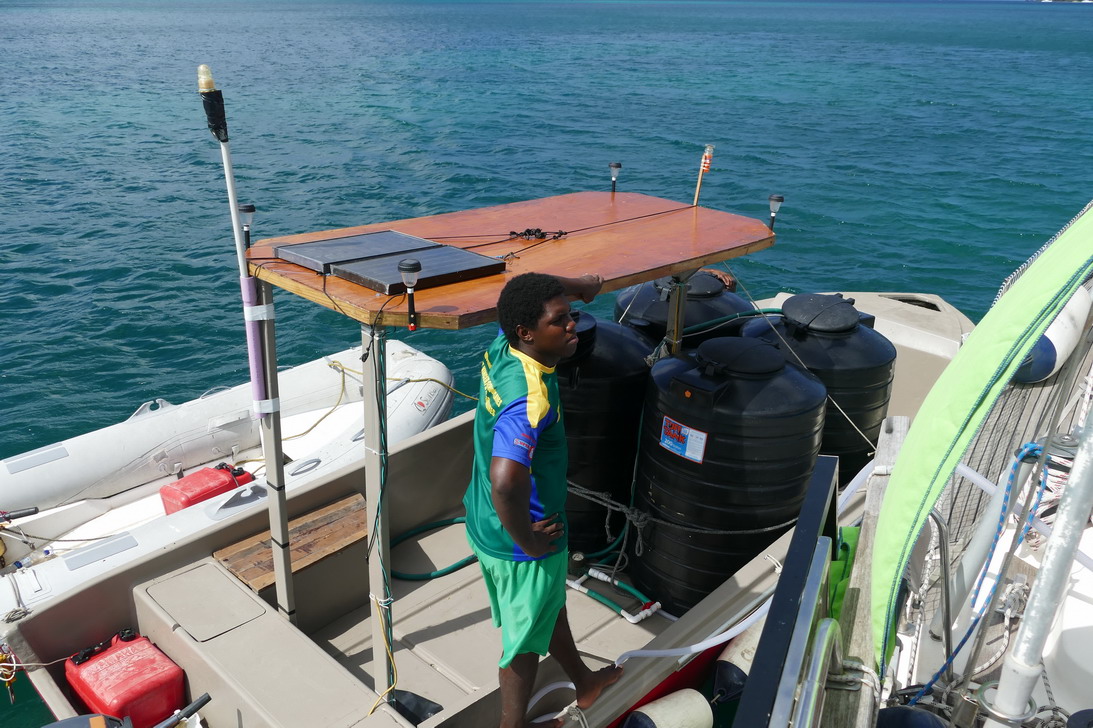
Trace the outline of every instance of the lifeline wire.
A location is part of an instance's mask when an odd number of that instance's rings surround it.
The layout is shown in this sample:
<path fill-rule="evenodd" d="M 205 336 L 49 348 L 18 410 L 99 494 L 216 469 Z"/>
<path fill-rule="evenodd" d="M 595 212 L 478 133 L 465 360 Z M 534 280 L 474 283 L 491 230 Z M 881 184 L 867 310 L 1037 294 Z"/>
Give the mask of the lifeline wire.
<path fill-rule="evenodd" d="M 1003 501 L 999 517 L 999 522 L 994 539 L 989 549 L 972 594 L 971 605 L 975 604 L 988 572 L 992 558 L 1005 527 L 1008 502 L 1015 475 L 1023 458 L 1042 454 L 1042 447 L 1036 443 L 1026 443 L 1018 454 L 1010 471 L 1003 497 Z M 976 631 L 979 623 L 989 607 L 1002 580 L 1000 573 L 984 602 L 962 638 L 946 661 L 931 678 L 907 704 L 911 706 L 915 705 L 945 673 L 969 639 Z M 1046 471 L 1041 476 L 1037 491 L 1036 500 L 1016 539 L 1015 546 L 1020 544 L 1031 526 L 1031 517 L 1046 485 Z"/>
<path fill-rule="evenodd" d="M 688 205 L 666 210 L 608 222 L 567 231 L 562 230 L 545 233 L 554 236 L 517 250 L 506 253 L 502 256 L 495 256 L 501 258 L 507 258 L 514 257 L 518 254 L 542 244 L 563 238 L 569 235 L 646 218 L 684 210 L 693 210 L 694 206 Z M 482 243 L 462 248 L 466 250 L 494 245 L 512 240 L 523 235 L 523 233 L 514 234 L 510 233 L 509 237 L 490 242 Z M 482 236 L 455 236 L 451 237 L 437 236 L 441 239 L 454 239 L 454 237 L 484 237 Z"/>

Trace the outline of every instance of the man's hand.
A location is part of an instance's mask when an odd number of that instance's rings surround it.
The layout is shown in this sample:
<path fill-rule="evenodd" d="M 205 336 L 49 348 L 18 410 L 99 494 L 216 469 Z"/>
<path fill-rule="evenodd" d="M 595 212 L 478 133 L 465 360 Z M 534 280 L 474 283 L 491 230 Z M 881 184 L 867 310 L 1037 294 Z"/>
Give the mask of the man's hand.
<path fill-rule="evenodd" d="M 563 536 L 564 527 L 559 518 L 559 514 L 553 514 L 545 519 L 531 523 L 531 537 L 527 547 L 523 549 L 527 555 L 533 558 L 538 558 L 547 554 L 557 552 L 555 542 Z"/>
<path fill-rule="evenodd" d="M 556 276 L 557 280 L 562 284 L 565 295 L 576 297 L 586 303 L 590 303 L 600 291 L 603 285 L 603 279 L 601 275 L 588 273 L 576 278 L 567 278 Z"/>
<path fill-rule="evenodd" d="M 603 283 L 603 277 L 597 274 L 585 274 L 576 279 L 579 283 L 579 290 L 575 293 L 584 303 L 591 303 L 595 297 L 601 290 Z"/>
<path fill-rule="evenodd" d="M 730 272 L 714 268 L 702 268 L 699 272 L 707 273 L 712 275 L 718 279 L 725 287 L 728 292 L 735 292 L 737 288 L 737 280 Z"/>
<path fill-rule="evenodd" d="M 558 551 L 554 544 L 564 536 L 564 526 L 557 512 L 540 521 L 532 522 L 529 517 L 531 486 L 530 472 L 527 467 L 515 461 L 500 457 L 493 457 L 490 470 L 492 502 L 502 526 L 519 548 L 530 557 L 535 558 Z"/>

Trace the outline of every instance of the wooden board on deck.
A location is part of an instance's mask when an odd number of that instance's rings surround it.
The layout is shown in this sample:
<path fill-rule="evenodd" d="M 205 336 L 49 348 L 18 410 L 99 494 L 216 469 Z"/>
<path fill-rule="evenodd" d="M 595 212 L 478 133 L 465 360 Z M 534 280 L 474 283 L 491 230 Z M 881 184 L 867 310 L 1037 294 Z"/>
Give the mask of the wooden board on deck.
<path fill-rule="evenodd" d="M 327 277 L 275 257 L 275 246 L 318 241 L 389 229 L 490 256 L 509 256 L 505 273 L 418 291 L 415 296 L 418 325 L 423 328 L 461 329 L 495 320 L 498 293 L 510 277 L 532 271 L 570 277 L 596 272 L 604 277 L 604 292 L 730 259 L 772 246 L 775 236 L 764 223 L 750 218 L 636 193 L 582 192 L 498 206 L 262 240 L 247 251 L 252 275 L 362 322 L 374 325 L 379 314 L 387 325 L 406 325 L 406 295 L 387 296 L 335 277 Z M 546 240 L 511 238 L 510 232 L 537 228 L 549 234 Z M 567 234 L 556 240 L 550 238 L 561 230 Z"/>
<path fill-rule="evenodd" d="M 294 573 L 336 553 L 348 545 L 364 539 L 368 533 L 364 498 L 357 493 L 304 515 L 289 522 L 292 569 Z M 214 557 L 256 593 L 275 581 L 270 544 L 270 532 L 268 530 L 212 553 Z"/>

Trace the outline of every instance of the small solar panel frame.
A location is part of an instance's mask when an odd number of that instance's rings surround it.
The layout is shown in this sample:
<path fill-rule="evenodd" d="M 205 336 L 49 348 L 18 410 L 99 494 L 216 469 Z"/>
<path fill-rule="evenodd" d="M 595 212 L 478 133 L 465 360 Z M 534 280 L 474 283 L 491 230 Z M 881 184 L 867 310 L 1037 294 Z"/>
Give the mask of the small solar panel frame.
<path fill-rule="evenodd" d="M 398 262 L 408 257 L 417 259 L 422 266 L 416 287 L 419 290 L 487 276 L 503 272 L 506 267 L 505 261 L 454 247 L 438 245 L 432 248 L 338 264 L 332 267 L 333 275 L 379 292 L 391 295 L 405 292 L 406 288 L 398 270 Z"/>
<path fill-rule="evenodd" d="M 281 245 L 274 248 L 275 255 L 282 259 L 325 275 L 331 274 L 335 265 L 393 255 L 405 257 L 409 254 L 428 249 L 444 247 L 435 242 L 393 230 L 383 230 L 368 233 L 305 243 Z"/>

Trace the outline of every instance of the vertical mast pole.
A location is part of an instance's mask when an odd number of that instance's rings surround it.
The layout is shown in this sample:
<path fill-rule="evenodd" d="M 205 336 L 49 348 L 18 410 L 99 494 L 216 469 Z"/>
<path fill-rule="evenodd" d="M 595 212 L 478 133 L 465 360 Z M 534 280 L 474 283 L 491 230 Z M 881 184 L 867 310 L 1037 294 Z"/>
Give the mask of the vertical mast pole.
<path fill-rule="evenodd" d="M 386 327 L 378 320 L 371 326 L 362 324 L 362 349 L 366 353 L 363 364 L 365 388 L 363 400 L 364 408 L 365 482 L 366 517 L 369 528 L 368 574 L 370 591 L 373 663 L 372 673 L 376 692 L 391 702 L 393 698 L 390 692 L 394 682 L 392 622 L 392 603 L 387 565 L 389 561 L 390 538 L 386 491 L 387 463 L 386 418 Z"/>
<path fill-rule="evenodd" d="M 272 559 L 274 568 L 276 605 L 279 613 L 291 623 L 296 624 L 294 585 L 292 574 L 285 477 L 279 404 L 279 390 L 275 330 L 273 315 L 273 288 L 269 283 L 249 279 L 256 284 L 257 309 L 263 317 L 260 321 L 260 344 L 267 402 L 273 403 L 273 408 L 260 419 L 260 436 L 264 456 L 266 484 L 272 491 L 268 500 Z"/>
<path fill-rule="evenodd" d="M 268 285 L 259 286 L 257 281 L 249 274 L 243 233 L 240 221 L 222 92 L 216 89 L 209 66 L 201 64 L 198 68 L 198 84 L 210 131 L 220 144 L 242 295 L 253 403 L 253 416 L 260 421 L 260 434 L 266 465 L 266 480 L 273 492 L 269 505 L 272 552 L 276 582 L 276 602 L 279 613 L 295 623 L 294 595 L 292 586 L 286 503 L 280 433 L 280 410 L 279 406 L 272 292 Z"/>

